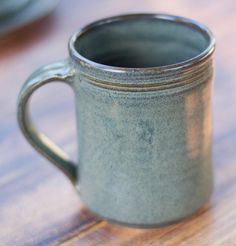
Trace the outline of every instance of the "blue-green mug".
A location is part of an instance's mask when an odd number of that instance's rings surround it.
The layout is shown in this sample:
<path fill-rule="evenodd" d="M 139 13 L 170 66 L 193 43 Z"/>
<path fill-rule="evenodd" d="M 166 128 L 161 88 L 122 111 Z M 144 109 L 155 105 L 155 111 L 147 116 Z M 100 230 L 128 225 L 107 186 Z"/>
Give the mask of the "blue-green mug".
<path fill-rule="evenodd" d="M 22 131 L 27 139 L 37 150 L 65 173 L 79 191 L 82 201 L 95 215 L 120 224 L 139 227 L 151 227 L 163 225 L 178 221 L 194 213 L 207 201 L 212 191 L 213 181 L 211 155 L 212 140 L 211 93 L 213 72 L 212 59 L 215 43 L 212 33 L 203 25 L 186 18 L 160 14 L 133 14 L 104 19 L 90 24 L 72 36 L 69 42 L 69 51 L 70 57 L 66 60 L 46 66 L 33 73 L 25 83 L 19 95 L 18 108 L 18 120 Z M 72 163 L 64 152 L 57 147 L 44 135 L 36 130 L 30 121 L 27 108 L 30 96 L 39 87 L 52 81 L 62 81 L 70 85 L 75 94 L 79 151 L 78 156 L 78 163 Z"/>

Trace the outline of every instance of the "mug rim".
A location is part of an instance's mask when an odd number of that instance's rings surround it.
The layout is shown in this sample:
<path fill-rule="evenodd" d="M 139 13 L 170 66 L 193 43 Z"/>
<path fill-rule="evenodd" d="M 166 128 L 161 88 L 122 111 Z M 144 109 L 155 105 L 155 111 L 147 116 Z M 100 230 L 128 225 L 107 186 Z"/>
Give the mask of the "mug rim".
<path fill-rule="evenodd" d="M 115 73 L 140 72 L 144 73 L 146 72 L 148 73 L 152 71 L 173 70 L 191 67 L 205 60 L 212 55 L 215 49 L 215 39 L 212 33 L 208 27 L 201 23 L 190 18 L 167 14 L 157 13 L 137 13 L 133 14 L 128 14 L 109 17 L 100 19 L 89 24 L 80 29 L 71 36 L 69 40 L 68 47 L 71 58 L 77 62 L 82 66 L 90 68 L 94 68 L 99 71 L 103 71 Z M 99 63 L 91 60 L 82 55 L 76 50 L 75 45 L 76 42 L 81 36 L 90 31 L 105 24 L 110 23 L 132 19 L 138 19 L 136 18 L 153 19 L 164 20 L 173 22 L 178 24 L 182 24 L 187 26 L 198 31 L 203 35 L 208 38 L 209 42 L 206 48 L 197 55 L 189 59 L 179 62 L 167 65 L 148 67 L 141 67 L 137 68 L 113 66 Z"/>

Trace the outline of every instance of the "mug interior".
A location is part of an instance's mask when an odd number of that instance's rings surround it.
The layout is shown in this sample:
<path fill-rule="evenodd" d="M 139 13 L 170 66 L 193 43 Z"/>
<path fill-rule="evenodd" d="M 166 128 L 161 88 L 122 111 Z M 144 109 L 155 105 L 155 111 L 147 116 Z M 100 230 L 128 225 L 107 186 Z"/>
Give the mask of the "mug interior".
<path fill-rule="evenodd" d="M 142 17 L 137 15 L 137 17 L 131 18 L 116 19 L 98 24 L 92 25 L 85 28 L 75 41 L 74 46 L 75 50 L 82 56 L 87 59 L 100 64 L 116 67 L 133 68 L 141 68 L 167 66 L 184 62 L 198 56 L 207 49 L 210 43 L 210 38 L 206 30 L 202 29 L 199 25 L 190 22 L 178 21 L 178 19 L 152 18 Z"/>

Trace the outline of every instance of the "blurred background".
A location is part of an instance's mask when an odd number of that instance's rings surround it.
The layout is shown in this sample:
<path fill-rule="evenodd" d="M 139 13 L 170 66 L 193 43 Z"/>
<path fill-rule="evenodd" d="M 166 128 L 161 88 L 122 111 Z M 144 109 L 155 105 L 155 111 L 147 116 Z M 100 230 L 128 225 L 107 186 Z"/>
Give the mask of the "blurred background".
<path fill-rule="evenodd" d="M 85 227 L 92 224 L 100 223 L 84 210 L 80 201 L 67 179 L 31 148 L 21 134 L 16 123 L 16 104 L 17 96 L 24 81 L 34 70 L 43 65 L 68 57 L 67 42 L 72 33 L 87 24 L 101 18 L 121 14 L 142 12 L 165 13 L 188 17 L 203 23 L 209 27 L 215 35 L 217 44 L 215 56 L 216 71 L 215 75 L 214 94 L 214 159 L 216 171 L 216 189 L 212 202 L 221 202 L 221 194 L 225 192 L 227 180 L 231 180 L 231 192 L 235 191 L 234 178 L 236 181 L 236 173 L 234 169 L 236 157 L 235 153 L 236 139 L 236 69 L 236 36 L 235 32 L 236 18 L 236 1 L 232 0 L 221 1 L 217 0 L 182 0 L 172 1 L 150 0 L 98 0 L 32 0 L 28 2 L 23 2 L 16 12 L 12 12 L 6 16 L 2 12 L 7 0 L 0 0 L 0 224 L 1 228 L 0 235 L 1 240 L 0 245 L 47 245 L 57 241 L 64 240 L 70 235 L 76 235 Z M 37 126 L 46 133 L 68 153 L 72 158 L 76 159 L 76 132 L 74 110 L 74 95 L 70 88 L 60 83 L 53 83 L 42 88 L 35 93 L 31 103 L 33 118 Z M 209 224 L 217 217 L 217 210 L 213 210 L 207 217 Z M 214 227 L 221 226 L 222 221 L 215 221 Z M 115 232 L 119 238 L 123 232 L 121 229 Z M 138 232 L 130 232 L 129 236 L 137 236 Z M 108 225 L 104 225 L 114 233 Z M 106 246 L 107 241 L 102 241 Z M 87 244 L 78 245 L 90 245 L 87 240 Z"/>

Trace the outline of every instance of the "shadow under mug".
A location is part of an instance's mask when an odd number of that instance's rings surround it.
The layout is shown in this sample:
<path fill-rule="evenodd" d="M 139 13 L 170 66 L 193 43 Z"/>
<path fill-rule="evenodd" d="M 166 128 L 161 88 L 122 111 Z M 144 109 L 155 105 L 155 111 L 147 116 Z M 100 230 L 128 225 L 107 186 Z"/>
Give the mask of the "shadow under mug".
<path fill-rule="evenodd" d="M 82 200 L 93 213 L 110 221 L 130 226 L 143 227 L 151 227 L 163 225 L 178 221 L 192 214 L 206 202 L 211 194 L 213 181 L 211 157 L 212 128 L 211 105 L 211 92 L 213 72 L 212 59 L 215 43 L 212 33 L 203 25 L 186 18 L 160 14 L 133 14 L 108 18 L 90 24 L 72 36 L 69 42 L 69 51 L 70 55 L 68 59 L 45 66 L 33 73 L 25 83 L 20 93 L 18 101 L 18 121 L 21 129 L 28 141 L 43 155 L 66 174 L 79 191 Z M 78 156 L 78 163 L 71 163 L 67 155 L 31 124 L 28 113 L 28 101 L 32 93 L 41 86 L 54 81 L 61 81 L 69 84 L 75 93 L 79 151 Z"/>

